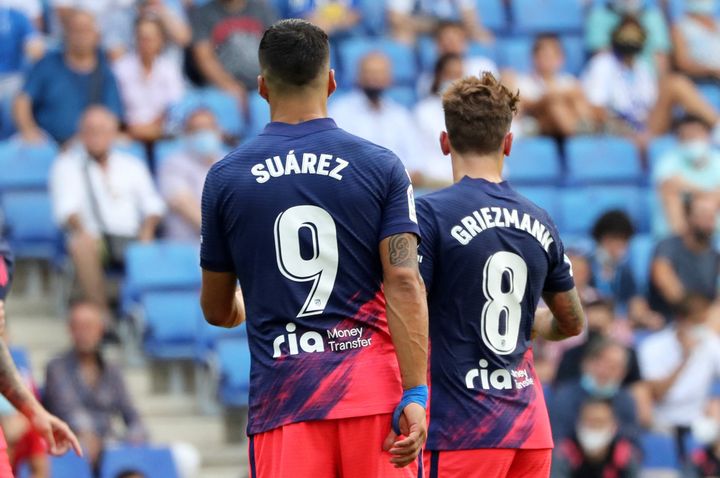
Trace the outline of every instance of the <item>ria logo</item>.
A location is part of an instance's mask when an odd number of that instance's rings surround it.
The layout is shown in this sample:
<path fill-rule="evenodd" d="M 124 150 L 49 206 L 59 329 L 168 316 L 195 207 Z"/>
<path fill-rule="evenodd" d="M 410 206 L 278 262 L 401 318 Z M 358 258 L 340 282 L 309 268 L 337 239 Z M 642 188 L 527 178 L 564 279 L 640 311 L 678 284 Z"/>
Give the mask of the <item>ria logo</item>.
<path fill-rule="evenodd" d="M 322 336 L 320 333 L 313 331 L 306 332 L 300 335 L 299 342 L 296 332 L 296 324 L 292 323 L 288 323 L 285 328 L 288 333 L 287 335 L 281 335 L 275 338 L 273 342 L 273 358 L 279 358 L 284 354 L 280 347 L 286 343 L 290 355 L 298 355 L 300 351 L 308 353 L 324 352 L 325 348 Z"/>
<path fill-rule="evenodd" d="M 480 388 L 487 390 L 491 389 L 500 390 L 509 390 L 514 388 L 521 389 L 534 384 L 534 380 L 530 375 L 527 369 L 517 370 L 509 370 L 501 368 L 490 371 L 487 369 L 489 365 L 488 360 L 482 359 L 479 362 L 480 368 L 470 369 L 465 376 L 465 384 L 468 389 L 476 389 L 476 380 L 480 378 Z"/>

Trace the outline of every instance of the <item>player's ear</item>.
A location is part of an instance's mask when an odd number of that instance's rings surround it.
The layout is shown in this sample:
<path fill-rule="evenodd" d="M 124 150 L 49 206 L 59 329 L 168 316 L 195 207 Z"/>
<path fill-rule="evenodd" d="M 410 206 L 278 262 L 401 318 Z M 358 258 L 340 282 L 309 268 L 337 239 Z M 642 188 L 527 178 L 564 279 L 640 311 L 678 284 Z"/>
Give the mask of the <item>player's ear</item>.
<path fill-rule="evenodd" d="M 335 72 L 334 68 L 329 70 L 328 83 L 328 97 L 330 96 L 336 91 L 337 87 L 337 83 L 335 77 Z"/>
<path fill-rule="evenodd" d="M 509 156 L 511 153 L 514 137 L 512 132 L 508 132 L 504 138 L 503 151 L 504 156 Z"/>
<path fill-rule="evenodd" d="M 258 75 L 257 79 L 258 87 L 258 91 L 259 95 L 267 101 L 269 101 L 269 94 L 267 86 L 265 79 L 262 75 Z"/>
<path fill-rule="evenodd" d="M 447 132 L 443 131 L 444 132 L 441 132 L 439 140 L 440 140 L 440 144 L 441 150 L 444 155 L 449 155 L 451 151 L 450 146 L 449 136 Z"/>

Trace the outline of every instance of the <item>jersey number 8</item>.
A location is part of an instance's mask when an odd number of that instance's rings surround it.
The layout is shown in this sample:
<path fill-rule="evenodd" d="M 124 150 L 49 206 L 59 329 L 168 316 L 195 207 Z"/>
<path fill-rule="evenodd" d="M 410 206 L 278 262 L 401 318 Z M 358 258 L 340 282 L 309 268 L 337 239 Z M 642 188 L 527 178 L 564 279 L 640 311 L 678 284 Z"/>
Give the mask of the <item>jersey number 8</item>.
<path fill-rule="evenodd" d="M 274 227 L 276 256 L 279 269 L 286 278 L 296 282 L 313 282 L 311 290 L 297 317 L 302 317 L 320 314 L 325 310 L 333 289 L 337 274 L 339 257 L 335 222 L 328 212 L 321 208 L 309 205 L 294 206 L 277 216 Z M 302 257 L 300 235 L 303 230 L 309 235 L 312 247 L 308 258 Z"/>

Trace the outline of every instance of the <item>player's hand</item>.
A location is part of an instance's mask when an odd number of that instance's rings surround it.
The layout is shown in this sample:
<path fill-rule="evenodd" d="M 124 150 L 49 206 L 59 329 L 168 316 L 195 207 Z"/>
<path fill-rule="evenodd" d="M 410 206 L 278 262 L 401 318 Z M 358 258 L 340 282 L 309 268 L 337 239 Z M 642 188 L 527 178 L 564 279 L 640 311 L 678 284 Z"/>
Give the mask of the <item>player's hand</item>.
<path fill-rule="evenodd" d="M 425 442 L 427 435 L 426 410 L 421 406 L 415 403 L 411 403 L 406 406 L 400 419 L 400 429 L 402 434 L 405 438 L 398 440 L 398 435 L 391 429 L 383 444 L 383 450 L 388 451 L 392 456 L 390 462 L 398 468 L 404 467 L 415 461 L 420 453 Z"/>
<path fill-rule="evenodd" d="M 79 441 L 68 425 L 58 418 L 48 412 L 42 406 L 29 417 L 32 428 L 45 439 L 48 445 L 49 451 L 52 455 L 62 455 L 72 449 L 79 456 L 83 455 Z"/>

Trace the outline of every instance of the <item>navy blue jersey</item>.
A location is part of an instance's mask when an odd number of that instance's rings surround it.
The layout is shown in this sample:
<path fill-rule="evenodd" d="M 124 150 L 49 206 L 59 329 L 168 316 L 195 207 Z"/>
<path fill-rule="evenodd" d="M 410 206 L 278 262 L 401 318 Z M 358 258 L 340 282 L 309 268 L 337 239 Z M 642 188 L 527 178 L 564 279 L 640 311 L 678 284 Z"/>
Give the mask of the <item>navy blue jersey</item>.
<path fill-rule="evenodd" d="M 252 365 L 251 374 L 249 434 L 258 433 L 297 421 L 353 417 L 391 412 L 403 394 L 398 367 L 386 321 L 379 241 L 398 232 L 419 234 L 410 179 L 399 159 L 391 152 L 339 129 L 331 119 L 319 119 L 296 125 L 270 123 L 259 137 L 245 144 L 217 164 L 209 172 L 203 192 L 201 266 L 208 271 L 235 272 L 243 288 Z"/>
<path fill-rule="evenodd" d="M 431 349 L 430 361 L 431 376 L 430 423 L 427 447 L 431 450 L 449 450 L 495 448 L 549 448 L 553 445 L 542 390 L 533 367 L 531 336 L 535 311 L 543 291 L 568 291 L 574 287 L 570 268 L 555 226 L 547 213 L 517 193 L 505 182 L 499 184 L 465 177 L 457 184 L 419 199 L 417 205 L 423 241 L 420 247 L 420 268 L 428 290 Z"/>

